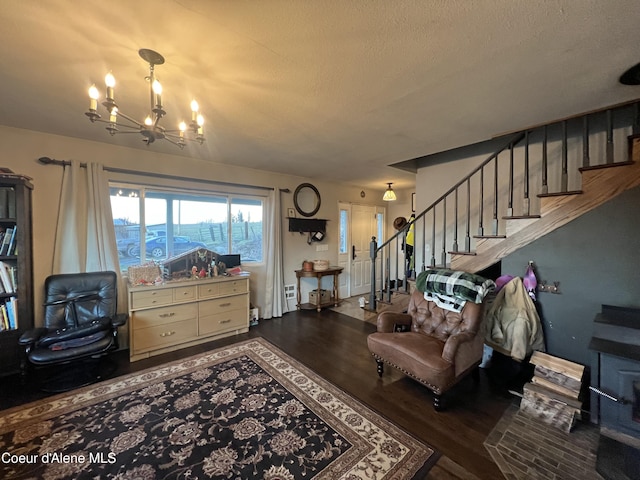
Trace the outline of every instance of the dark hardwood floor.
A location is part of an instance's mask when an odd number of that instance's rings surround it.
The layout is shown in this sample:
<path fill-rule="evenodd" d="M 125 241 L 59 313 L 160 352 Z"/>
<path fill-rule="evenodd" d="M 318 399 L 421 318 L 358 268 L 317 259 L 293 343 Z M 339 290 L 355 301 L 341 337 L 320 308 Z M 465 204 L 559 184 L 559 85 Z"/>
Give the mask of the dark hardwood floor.
<path fill-rule="evenodd" d="M 513 399 L 491 387 L 485 371 L 481 370 L 479 385 L 468 377 L 445 396 L 447 410 L 438 413 L 433 410 L 431 391 L 390 367 L 386 368 L 382 380 L 377 376 L 375 363 L 367 349 L 366 336 L 375 330 L 374 325 L 328 310 L 319 313 L 312 311 L 289 312 L 279 319 L 263 320 L 246 334 L 231 337 L 132 363 L 128 359 L 128 351 L 117 352 L 112 355 L 116 370 L 113 376 L 127 374 L 249 338 L 263 337 L 319 374 L 390 420 L 438 450 L 443 455 L 428 475 L 428 479 L 465 478 L 498 479 L 504 478 L 482 444 Z M 18 375 L 0 378 L 0 410 L 17 406 L 48 396 L 28 381 L 26 386 L 21 383 Z"/>

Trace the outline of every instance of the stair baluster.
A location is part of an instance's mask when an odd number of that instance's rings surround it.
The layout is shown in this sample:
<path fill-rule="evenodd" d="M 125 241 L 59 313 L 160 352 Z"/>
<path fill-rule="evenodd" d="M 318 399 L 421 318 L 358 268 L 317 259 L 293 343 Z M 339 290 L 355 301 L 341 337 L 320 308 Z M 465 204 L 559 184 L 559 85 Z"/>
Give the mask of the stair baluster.
<path fill-rule="evenodd" d="M 494 158 L 494 182 L 493 197 L 494 195 L 493 204 L 492 232 L 495 237 L 498 233 L 498 171 L 498 158 L 497 154 Z"/>
<path fill-rule="evenodd" d="M 607 122 L 607 133 L 606 156 L 606 163 L 610 164 L 614 163 L 614 152 L 613 129 L 613 113 L 611 109 L 606 110 Z"/>
<path fill-rule="evenodd" d="M 470 243 L 470 235 L 471 213 L 471 206 L 470 202 L 471 194 L 471 186 L 470 177 L 468 177 L 466 181 L 467 187 L 467 197 L 466 220 L 466 225 L 465 248 L 464 252 L 468 252 L 471 250 Z"/>
<path fill-rule="evenodd" d="M 583 150 L 582 167 L 590 167 L 589 142 L 589 118 L 586 114 L 583 119 Z"/>
<path fill-rule="evenodd" d="M 543 134 L 542 157 L 542 181 L 541 194 L 548 194 L 548 127 L 546 124 L 543 128 Z"/>
<path fill-rule="evenodd" d="M 508 187 L 508 199 L 507 216 L 513 216 L 513 212 L 514 178 L 514 146 L 512 143 L 509 148 L 510 152 L 509 170 Z"/>
<path fill-rule="evenodd" d="M 433 209 L 432 207 L 432 233 L 431 250 L 431 254 L 430 267 L 433 268 L 435 267 L 435 248 L 436 234 L 436 216 L 435 205 Z"/>
<path fill-rule="evenodd" d="M 529 148 L 530 144 L 529 137 L 530 132 L 526 130 L 525 135 L 525 141 L 524 172 L 523 179 L 524 187 L 523 196 L 524 194 L 523 210 L 524 208 L 523 215 L 526 216 L 530 216 L 530 207 L 529 186 L 530 188 L 529 179 Z"/>
<path fill-rule="evenodd" d="M 566 120 L 562 122 L 562 152 L 561 175 L 561 192 L 568 192 L 568 143 L 567 122 Z"/>
<path fill-rule="evenodd" d="M 480 173 L 479 196 L 479 207 L 478 221 L 479 225 L 478 226 L 478 236 L 483 236 L 484 234 L 483 220 L 484 216 L 484 163 L 480 168 Z"/>
<path fill-rule="evenodd" d="M 454 200 L 454 221 L 453 223 L 454 229 L 452 250 L 456 252 L 458 251 L 458 189 L 457 185 L 455 189 Z"/>
<path fill-rule="evenodd" d="M 447 196 L 443 200 L 443 220 L 442 222 L 443 226 L 442 233 L 443 231 L 442 239 L 441 260 L 440 264 L 445 268 L 447 263 L 446 260 L 446 235 L 447 225 L 446 221 L 447 203 Z"/>

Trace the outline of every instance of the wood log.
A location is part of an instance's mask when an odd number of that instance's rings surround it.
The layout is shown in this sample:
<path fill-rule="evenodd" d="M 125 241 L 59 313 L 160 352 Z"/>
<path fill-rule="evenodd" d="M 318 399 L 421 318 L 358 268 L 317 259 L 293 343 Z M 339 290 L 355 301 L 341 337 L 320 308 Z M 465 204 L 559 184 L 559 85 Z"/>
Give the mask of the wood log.
<path fill-rule="evenodd" d="M 582 382 L 585 367 L 582 365 L 549 355 L 541 352 L 535 351 L 531 357 L 530 363 L 543 367 L 558 374 L 571 378 L 578 382 Z"/>
<path fill-rule="evenodd" d="M 575 379 L 562 375 L 537 365 L 535 368 L 534 377 L 532 378 L 532 382 L 571 398 L 578 399 L 581 391 L 581 382 L 575 380 Z"/>
<path fill-rule="evenodd" d="M 523 398 L 521 402 L 520 409 L 524 414 L 537 419 L 548 425 L 552 426 L 568 433 L 574 425 L 580 413 L 581 407 L 581 402 L 568 398 L 539 386 L 528 382 L 524 387 Z"/>

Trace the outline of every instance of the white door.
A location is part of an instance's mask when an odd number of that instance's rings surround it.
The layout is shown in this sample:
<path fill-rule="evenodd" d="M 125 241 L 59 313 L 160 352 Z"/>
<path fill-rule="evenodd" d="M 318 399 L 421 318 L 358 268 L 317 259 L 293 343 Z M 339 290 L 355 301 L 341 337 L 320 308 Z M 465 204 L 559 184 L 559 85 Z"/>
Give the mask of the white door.
<path fill-rule="evenodd" d="M 376 230 L 375 207 L 360 205 L 352 205 L 351 233 L 352 231 L 350 250 L 351 271 L 350 282 L 351 296 L 362 295 L 370 292 L 370 268 L 371 264 L 370 259 L 369 248 L 371 237 L 375 235 Z"/>
<path fill-rule="evenodd" d="M 339 278 L 339 298 L 346 298 L 352 296 L 364 296 L 368 299 L 371 286 L 371 274 L 370 243 L 373 236 L 380 242 L 384 235 L 384 223 L 385 209 L 381 207 L 343 203 L 339 203 L 339 226 L 340 236 L 338 258 L 338 264 L 344 268 L 343 272 Z M 378 259 L 376 272 L 378 286 L 381 278 L 380 259 Z"/>

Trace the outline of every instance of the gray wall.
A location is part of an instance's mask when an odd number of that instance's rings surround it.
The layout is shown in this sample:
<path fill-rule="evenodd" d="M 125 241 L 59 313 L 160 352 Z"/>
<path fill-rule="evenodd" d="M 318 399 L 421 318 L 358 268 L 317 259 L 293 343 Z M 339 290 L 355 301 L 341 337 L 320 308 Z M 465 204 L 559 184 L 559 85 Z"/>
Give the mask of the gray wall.
<path fill-rule="evenodd" d="M 591 337 L 594 317 L 601 309 L 601 304 L 640 308 L 640 186 L 622 194 L 592 211 L 506 257 L 502 262 L 502 273 L 523 276 L 529 259 L 534 262 L 538 278 L 548 282 L 559 281 L 561 294 L 538 293 L 538 301 L 541 308 L 548 353 L 585 365 L 589 363 L 588 345 Z"/>

